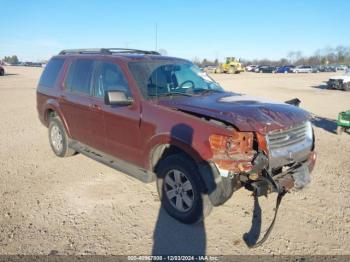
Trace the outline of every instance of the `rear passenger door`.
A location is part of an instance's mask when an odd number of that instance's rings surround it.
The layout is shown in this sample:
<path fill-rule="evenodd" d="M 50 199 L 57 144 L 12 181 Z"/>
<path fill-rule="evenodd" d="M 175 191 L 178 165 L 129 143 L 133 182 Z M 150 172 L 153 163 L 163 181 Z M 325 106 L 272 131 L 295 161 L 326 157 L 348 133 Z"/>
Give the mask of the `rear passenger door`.
<path fill-rule="evenodd" d="M 69 127 L 72 138 L 88 145 L 91 145 L 91 133 L 90 129 L 91 123 L 90 109 L 91 101 L 91 88 L 92 78 L 95 62 L 90 59 L 74 59 L 70 65 L 65 81 L 64 90 L 59 99 L 61 107 Z"/>

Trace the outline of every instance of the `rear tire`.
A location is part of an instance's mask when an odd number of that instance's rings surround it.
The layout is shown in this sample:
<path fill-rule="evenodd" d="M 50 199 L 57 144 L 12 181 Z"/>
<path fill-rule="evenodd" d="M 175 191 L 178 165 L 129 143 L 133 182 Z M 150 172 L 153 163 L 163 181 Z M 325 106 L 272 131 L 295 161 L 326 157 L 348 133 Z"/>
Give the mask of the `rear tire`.
<path fill-rule="evenodd" d="M 4 76 L 5 75 L 4 70 L 0 70 L 0 76 Z"/>
<path fill-rule="evenodd" d="M 48 127 L 49 139 L 50 145 L 52 149 L 56 156 L 61 157 L 67 157 L 76 154 L 76 151 L 70 148 L 69 147 L 69 138 L 61 121 L 58 117 L 51 117 L 49 121 L 49 129 Z"/>
<path fill-rule="evenodd" d="M 176 155 L 171 155 L 162 160 L 156 170 L 157 176 L 157 186 L 159 197 L 164 208 L 170 216 L 183 223 L 190 224 L 197 223 L 203 220 L 212 210 L 212 205 L 207 194 L 204 193 L 204 187 L 200 178 L 200 175 L 194 162 L 185 155 L 183 154 L 174 154 Z"/>

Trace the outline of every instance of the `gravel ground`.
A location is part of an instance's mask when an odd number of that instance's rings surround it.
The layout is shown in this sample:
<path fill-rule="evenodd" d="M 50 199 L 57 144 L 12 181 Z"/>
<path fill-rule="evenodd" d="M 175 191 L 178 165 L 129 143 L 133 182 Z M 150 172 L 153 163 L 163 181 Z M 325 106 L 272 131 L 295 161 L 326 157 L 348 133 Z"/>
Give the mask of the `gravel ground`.
<path fill-rule="evenodd" d="M 183 225 L 170 218 L 160 207 L 155 184 L 145 184 L 81 155 L 63 159 L 55 157 L 49 146 L 46 128 L 39 123 L 36 110 L 35 88 L 42 69 L 38 68 L 6 67 L 7 76 L 0 77 L 0 114 L 1 118 L 0 141 L 0 254 L 153 254 L 236 254 L 350 254 L 350 134 L 339 136 L 335 134 L 337 112 L 350 109 L 350 93 L 324 89 L 324 83 L 331 74 L 327 73 L 312 74 L 282 75 L 246 73 L 238 75 L 213 75 L 226 89 L 257 96 L 262 96 L 282 101 L 296 97 L 303 101 L 301 106 L 316 115 L 315 129 L 318 157 L 311 184 L 302 191 L 287 194 L 281 205 L 277 222 L 271 236 L 263 246 L 255 249 L 248 249 L 242 236 L 251 230 L 254 200 L 250 193 L 244 190 L 237 191 L 231 199 L 222 206 L 214 209 L 204 223 L 193 226 Z M 272 194 L 267 198 L 259 198 L 262 216 L 261 235 L 272 219 L 276 195 Z M 255 223 L 252 232 L 260 228 Z"/>

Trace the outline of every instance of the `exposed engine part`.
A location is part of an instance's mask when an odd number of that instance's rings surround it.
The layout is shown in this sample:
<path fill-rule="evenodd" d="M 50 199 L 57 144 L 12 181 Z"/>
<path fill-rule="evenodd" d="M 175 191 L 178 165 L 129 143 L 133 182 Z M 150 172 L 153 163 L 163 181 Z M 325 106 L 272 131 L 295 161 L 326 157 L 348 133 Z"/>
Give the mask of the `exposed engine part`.
<path fill-rule="evenodd" d="M 269 180 L 263 179 L 265 180 L 262 180 L 251 183 L 251 188 L 253 191 L 255 196 L 259 197 L 262 196 L 268 196 L 266 195 L 270 193 L 275 190 L 274 189 L 273 184 L 268 181 Z"/>
<path fill-rule="evenodd" d="M 254 164 L 253 165 L 252 169 L 247 173 L 250 174 L 257 174 L 261 173 L 261 171 L 268 168 L 269 162 L 269 161 L 265 154 L 261 152 L 259 152 L 255 157 L 252 164 Z"/>

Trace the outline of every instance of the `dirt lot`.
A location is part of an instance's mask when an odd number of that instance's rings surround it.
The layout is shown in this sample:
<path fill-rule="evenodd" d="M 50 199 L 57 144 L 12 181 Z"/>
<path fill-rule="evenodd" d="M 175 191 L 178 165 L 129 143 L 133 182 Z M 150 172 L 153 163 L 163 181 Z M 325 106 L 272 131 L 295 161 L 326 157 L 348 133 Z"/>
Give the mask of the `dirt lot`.
<path fill-rule="evenodd" d="M 317 140 L 318 161 L 312 176 L 312 182 L 304 191 L 288 194 L 282 203 L 276 226 L 269 239 L 263 246 L 252 250 L 247 248 L 241 237 L 252 229 L 253 199 L 247 191 L 241 190 L 222 206 L 214 210 L 204 223 L 194 226 L 183 225 L 170 218 L 160 207 L 155 185 L 142 183 L 81 155 L 63 159 L 55 157 L 48 144 L 47 131 L 37 118 L 35 88 L 42 69 L 36 68 L 6 67 L 7 75 L 0 78 L 0 206 L 0 254 L 47 254 L 51 252 L 61 254 L 154 254 L 158 253 L 177 254 L 307 254 L 350 254 L 350 134 L 335 135 L 335 120 L 339 111 L 350 109 L 350 92 L 325 90 L 322 86 L 330 74 L 326 73 L 315 74 L 281 75 L 246 73 L 238 75 L 213 75 L 226 89 L 254 95 L 263 96 L 281 101 L 296 97 L 302 100 L 302 107 L 319 116 L 315 129 Z M 259 199 L 262 215 L 262 233 L 271 221 L 276 195 Z M 258 230 L 255 225 L 252 231 Z"/>

